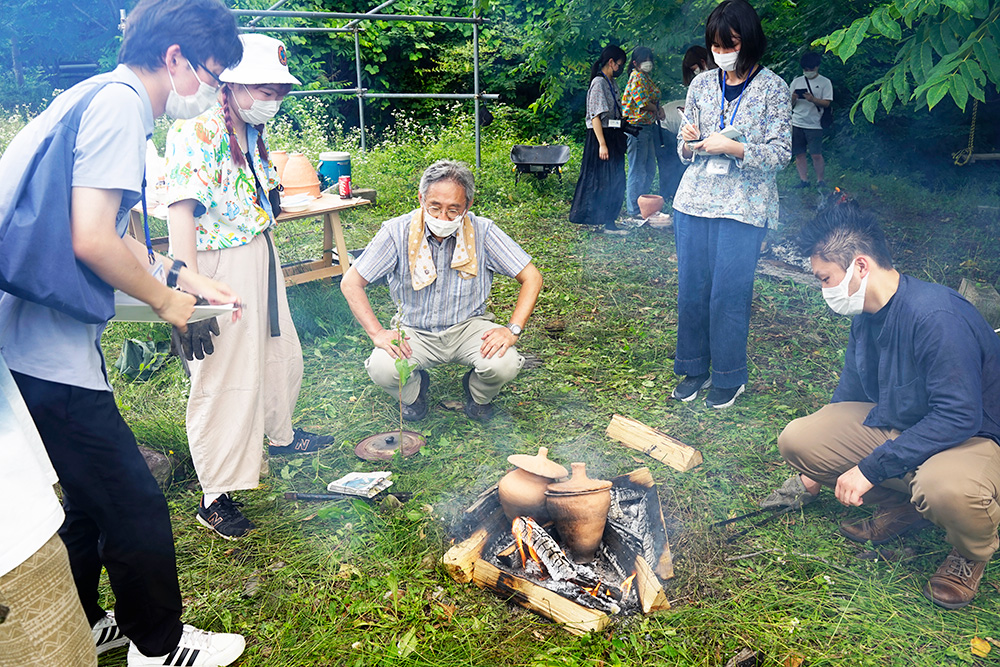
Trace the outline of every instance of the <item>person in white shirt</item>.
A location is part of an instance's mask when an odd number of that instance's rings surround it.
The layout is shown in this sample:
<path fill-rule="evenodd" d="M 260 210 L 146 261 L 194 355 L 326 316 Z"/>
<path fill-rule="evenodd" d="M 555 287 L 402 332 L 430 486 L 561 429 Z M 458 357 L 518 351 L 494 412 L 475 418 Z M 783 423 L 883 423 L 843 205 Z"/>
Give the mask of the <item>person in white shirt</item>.
<path fill-rule="evenodd" d="M 824 159 L 822 153 L 823 128 L 821 122 L 824 110 L 833 102 L 833 86 L 829 79 L 820 75 L 818 71 L 821 60 L 820 54 L 813 52 L 807 52 L 799 59 L 804 75 L 794 78 L 790 85 L 792 93 L 792 152 L 800 180 L 797 188 L 806 188 L 810 186 L 806 151 L 812 156 L 813 167 L 816 173 L 818 187 L 824 187 Z"/>

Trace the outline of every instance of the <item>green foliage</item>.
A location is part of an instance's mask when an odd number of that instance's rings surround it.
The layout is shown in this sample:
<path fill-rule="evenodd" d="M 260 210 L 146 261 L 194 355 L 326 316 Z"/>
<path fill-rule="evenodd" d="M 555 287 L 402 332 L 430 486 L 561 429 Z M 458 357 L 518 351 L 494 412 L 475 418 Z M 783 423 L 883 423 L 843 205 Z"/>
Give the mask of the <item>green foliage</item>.
<path fill-rule="evenodd" d="M 970 97 L 985 102 L 988 86 L 1000 91 L 1000 2 L 992 0 L 894 0 L 874 9 L 869 15 L 856 19 L 848 26 L 816 41 L 845 61 L 855 55 L 862 43 L 868 40 L 887 40 L 898 47 L 895 57 L 883 75 L 864 88 L 851 110 L 852 121 L 858 108 L 872 123 L 880 105 L 887 114 L 895 103 L 913 103 L 932 109 L 948 95 L 958 108 L 964 111 Z"/>

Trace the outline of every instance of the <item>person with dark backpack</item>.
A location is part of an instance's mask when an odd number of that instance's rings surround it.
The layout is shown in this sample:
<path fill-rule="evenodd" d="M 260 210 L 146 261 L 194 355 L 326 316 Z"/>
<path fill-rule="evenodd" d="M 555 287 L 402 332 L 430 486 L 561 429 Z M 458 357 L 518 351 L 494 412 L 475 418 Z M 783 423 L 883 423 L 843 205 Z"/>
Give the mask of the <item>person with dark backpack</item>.
<path fill-rule="evenodd" d="M 817 187 L 825 187 L 824 176 L 825 163 L 822 153 L 822 141 L 825 130 L 832 126 L 832 116 L 833 86 L 829 79 L 819 74 L 818 70 L 822 59 L 819 53 L 807 52 L 799 60 L 804 73 L 792 80 L 790 87 L 792 94 L 792 151 L 800 181 L 796 188 L 809 188 L 808 168 L 806 156 L 807 151 L 811 156 L 817 179 Z"/>

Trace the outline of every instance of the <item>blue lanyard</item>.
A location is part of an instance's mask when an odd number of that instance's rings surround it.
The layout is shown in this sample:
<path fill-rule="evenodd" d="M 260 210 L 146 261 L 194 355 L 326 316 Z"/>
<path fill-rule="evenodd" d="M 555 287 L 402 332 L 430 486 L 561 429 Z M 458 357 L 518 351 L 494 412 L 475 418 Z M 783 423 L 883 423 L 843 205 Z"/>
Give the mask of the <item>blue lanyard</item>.
<path fill-rule="evenodd" d="M 726 77 L 725 72 L 720 71 L 722 96 L 720 112 L 720 130 L 725 129 L 724 120 L 724 109 L 726 101 L 725 91 L 726 87 L 725 80 Z M 754 74 L 752 69 L 747 78 L 743 83 L 743 87 L 737 100 L 737 102 L 732 114 L 729 125 L 731 126 L 733 123 L 741 101 L 744 94 L 750 78 Z"/>

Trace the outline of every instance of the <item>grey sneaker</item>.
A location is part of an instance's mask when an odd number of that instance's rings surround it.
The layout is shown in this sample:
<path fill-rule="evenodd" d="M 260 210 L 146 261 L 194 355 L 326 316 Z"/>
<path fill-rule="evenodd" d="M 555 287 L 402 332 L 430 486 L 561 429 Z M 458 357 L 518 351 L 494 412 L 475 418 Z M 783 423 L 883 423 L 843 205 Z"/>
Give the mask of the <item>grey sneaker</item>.
<path fill-rule="evenodd" d="M 790 477 L 777 489 L 773 491 L 763 500 L 758 505 L 763 509 L 777 509 L 787 507 L 794 510 L 800 509 L 814 500 L 819 496 L 811 494 L 805 487 L 801 480 L 801 476 L 797 473 Z"/>

